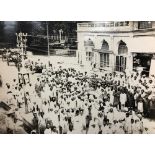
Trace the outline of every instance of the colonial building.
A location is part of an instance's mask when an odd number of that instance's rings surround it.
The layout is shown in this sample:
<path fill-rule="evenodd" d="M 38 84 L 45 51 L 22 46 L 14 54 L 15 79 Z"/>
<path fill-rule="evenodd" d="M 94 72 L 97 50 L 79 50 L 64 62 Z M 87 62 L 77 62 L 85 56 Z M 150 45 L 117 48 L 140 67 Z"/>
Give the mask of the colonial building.
<path fill-rule="evenodd" d="M 108 70 L 112 71 L 125 72 L 137 71 L 142 72 L 142 74 L 150 75 L 155 74 L 155 70 L 152 65 L 155 65 L 155 22 L 145 21 L 139 22 L 133 21 L 135 22 L 129 21 L 125 21 L 121 22 L 97 22 L 77 23 L 77 34 L 78 46 L 77 57 L 78 63 L 87 67 L 94 67 L 100 69 Z"/>

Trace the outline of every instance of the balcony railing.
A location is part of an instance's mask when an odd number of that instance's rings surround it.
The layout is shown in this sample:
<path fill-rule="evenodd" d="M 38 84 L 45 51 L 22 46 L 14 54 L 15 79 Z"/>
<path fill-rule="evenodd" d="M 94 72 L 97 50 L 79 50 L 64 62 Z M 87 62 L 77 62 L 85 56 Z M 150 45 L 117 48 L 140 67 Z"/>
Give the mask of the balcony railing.
<path fill-rule="evenodd" d="M 143 22 L 138 22 L 138 28 L 141 29 L 147 29 L 152 28 L 152 22 L 148 21 L 141 21 Z"/>
<path fill-rule="evenodd" d="M 128 21 L 124 21 L 122 22 L 106 22 L 96 23 L 98 22 L 94 23 L 96 22 L 92 23 L 78 23 L 78 27 L 118 27 L 129 26 L 129 22 Z"/>

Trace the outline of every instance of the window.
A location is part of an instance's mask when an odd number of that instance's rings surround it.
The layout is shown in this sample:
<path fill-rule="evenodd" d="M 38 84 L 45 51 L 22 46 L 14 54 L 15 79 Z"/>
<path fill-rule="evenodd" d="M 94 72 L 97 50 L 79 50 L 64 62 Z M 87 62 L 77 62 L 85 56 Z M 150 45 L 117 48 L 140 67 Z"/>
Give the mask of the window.
<path fill-rule="evenodd" d="M 93 55 L 94 44 L 92 40 L 90 38 L 86 41 L 84 41 L 85 50 L 86 52 L 86 61 L 92 61 Z"/>
<path fill-rule="evenodd" d="M 84 41 L 84 46 L 94 46 L 94 43 L 93 42 L 90 38 L 86 41 Z"/>
<path fill-rule="evenodd" d="M 100 67 L 109 67 L 109 52 L 108 54 L 109 50 L 109 43 L 108 45 L 107 41 L 103 40 L 102 46 L 101 49 L 102 51 L 100 55 Z"/>
<path fill-rule="evenodd" d="M 124 26 L 124 22 L 120 22 L 120 26 Z"/>
<path fill-rule="evenodd" d="M 129 26 L 129 21 L 127 21 L 123 24 L 126 26 Z"/>
<path fill-rule="evenodd" d="M 78 64 L 80 62 L 79 57 L 79 51 L 78 54 Z"/>
<path fill-rule="evenodd" d="M 138 22 L 138 27 L 139 29 L 143 29 L 152 28 L 152 22 L 148 21 L 141 21 L 143 22 Z"/>
<path fill-rule="evenodd" d="M 127 45 L 126 47 L 126 43 L 124 43 L 121 39 L 118 49 L 118 54 L 121 55 L 127 54 L 128 50 Z"/>
<path fill-rule="evenodd" d="M 124 22 L 115 22 L 115 27 L 124 26 L 129 26 L 129 21 L 124 21 L 126 22 L 122 21 Z"/>
<path fill-rule="evenodd" d="M 110 27 L 113 27 L 114 26 L 114 22 L 110 22 Z"/>
<path fill-rule="evenodd" d="M 101 53 L 100 58 L 100 67 L 109 67 L 109 54 L 107 53 Z"/>
<path fill-rule="evenodd" d="M 115 27 L 118 27 L 119 26 L 119 22 L 115 22 Z"/>
<path fill-rule="evenodd" d="M 116 56 L 116 64 L 115 68 L 116 66 L 115 70 L 120 72 L 124 72 L 126 68 L 126 58 L 128 50 L 127 45 L 126 47 L 126 43 L 125 43 L 121 40 L 119 44 L 118 51 L 118 56 Z"/>
<path fill-rule="evenodd" d="M 87 50 L 86 55 L 86 61 L 92 61 L 93 56 L 93 52 L 88 52 Z"/>
<path fill-rule="evenodd" d="M 102 48 L 104 51 L 108 51 L 109 50 L 109 46 L 107 42 L 104 40 L 102 44 L 101 50 Z"/>
<path fill-rule="evenodd" d="M 125 71 L 126 67 L 126 57 L 120 56 L 116 56 L 116 71 L 123 72 Z"/>

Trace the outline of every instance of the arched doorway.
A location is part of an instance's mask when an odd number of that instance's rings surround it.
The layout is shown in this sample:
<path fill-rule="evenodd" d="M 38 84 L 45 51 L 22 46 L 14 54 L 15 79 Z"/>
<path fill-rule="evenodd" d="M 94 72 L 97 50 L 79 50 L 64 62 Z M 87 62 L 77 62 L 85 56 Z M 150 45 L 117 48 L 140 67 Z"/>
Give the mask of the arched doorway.
<path fill-rule="evenodd" d="M 126 67 L 126 63 L 127 59 L 128 49 L 126 43 L 121 40 L 119 43 L 118 50 L 118 55 L 116 57 L 116 71 L 123 72 L 125 71 Z"/>
<path fill-rule="evenodd" d="M 107 41 L 104 40 L 102 44 L 100 55 L 100 67 L 109 67 L 109 43 L 108 45 Z"/>
<path fill-rule="evenodd" d="M 84 43 L 86 54 L 86 61 L 91 63 L 93 60 L 93 53 L 94 45 L 93 41 L 89 38 L 86 42 L 85 40 Z"/>

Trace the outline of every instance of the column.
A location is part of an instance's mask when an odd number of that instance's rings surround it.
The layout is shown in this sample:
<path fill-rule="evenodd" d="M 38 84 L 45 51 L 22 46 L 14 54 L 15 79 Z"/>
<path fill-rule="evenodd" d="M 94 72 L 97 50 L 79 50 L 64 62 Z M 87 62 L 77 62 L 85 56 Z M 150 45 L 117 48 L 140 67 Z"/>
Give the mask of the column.
<path fill-rule="evenodd" d="M 94 53 L 96 53 L 96 68 L 100 68 L 100 53 L 98 51 Z"/>
<path fill-rule="evenodd" d="M 113 52 L 109 54 L 109 70 L 113 72 L 115 68 L 115 55 L 113 53 Z"/>
<path fill-rule="evenodd" d="M 155 54 L 153 54 L 153 56 L 151 60 L 150 71 L 149 76 L 154 75 L 155 75 L 155 66 L 154 68 L 155 64 Z"/>
<path fill-rule="evenodd" d="M 132 53 L 130 53 L 127 55 L 127 59 L 126 62 L 127 60 L 126 65 L 126 72 L 129 74 L 131 74 L 133 70 L 133 57 Z M 129 51 L 128 50 L 128 52 L 129 52 Z"/>
<path fill-rule="evenodd" d="M 112 73 L 115 69 L 115 50 L 117 49 L 114 44 L 115 44 L 114 40 L 114 36 L 112 35 L 110 35 L 110 42 L 109 43 L 110 47 L 109 45 L 110 49 L 108 49 L 112 52 L 109 54 L 109 68 L 110 66 Z M 115 26 L 115 21 L 114 24 Z"/>

